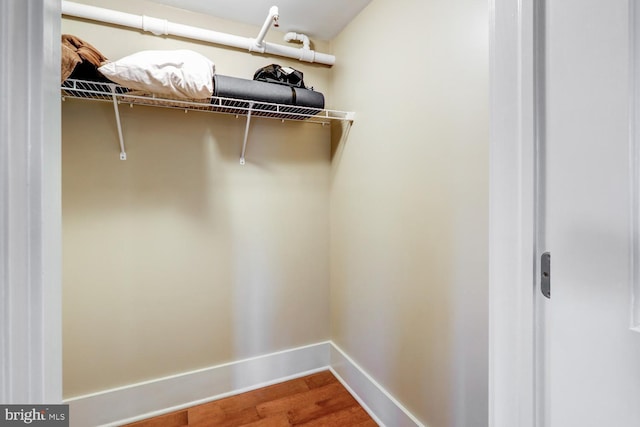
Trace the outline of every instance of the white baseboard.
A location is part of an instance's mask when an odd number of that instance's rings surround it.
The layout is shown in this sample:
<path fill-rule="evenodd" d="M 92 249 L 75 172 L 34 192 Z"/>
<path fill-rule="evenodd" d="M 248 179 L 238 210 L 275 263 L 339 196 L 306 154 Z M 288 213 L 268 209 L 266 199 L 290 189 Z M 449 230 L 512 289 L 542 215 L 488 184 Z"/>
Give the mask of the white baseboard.
<path fill-rule="evenodd" d="M 167 413 L 307 375 L 312 373 L 330 369 L 341 382 L 381 427 L 425 427 L 394 398 L 335 344 L 328 341 L 176 375 L 87 395 L 67 399 L 63 402 L 70 405 L 70 427 L 98 426 L 112 427 Z"/>
<path fill-rule="evenodd" d="M 335 375 L 381 427 L 426 427 L 399 402 L 334 343 L 331 341 L 331 370 Z"/>
<path fill-rule="evenodd" d="M 103 426 L 115 426 L 155 416 L 273 384 L 320 371 L 329 369 L 330 341 L 310 345 L 225 364 L 87 395 L 67 399 L 63 402 L 70 405 L 70 427 Z"/>

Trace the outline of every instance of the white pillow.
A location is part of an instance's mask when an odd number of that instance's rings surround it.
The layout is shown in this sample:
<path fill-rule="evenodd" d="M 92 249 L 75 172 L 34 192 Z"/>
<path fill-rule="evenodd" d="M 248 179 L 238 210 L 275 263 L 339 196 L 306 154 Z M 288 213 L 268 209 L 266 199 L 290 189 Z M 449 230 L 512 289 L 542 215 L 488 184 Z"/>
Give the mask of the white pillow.
<path fill-rule="evenodd" d="M 135 89 L 182 98 L 204 98 L 211 97 L 213 92 L 213 76 L 215 68 L 214 63 L 204 56 L 196 52 L 188 50 L 175 50 L 169 51 L 149 50 L 139 52 L 105 64 L 98 68 L 101 73 L 114 82 L 128 88 Z"/>

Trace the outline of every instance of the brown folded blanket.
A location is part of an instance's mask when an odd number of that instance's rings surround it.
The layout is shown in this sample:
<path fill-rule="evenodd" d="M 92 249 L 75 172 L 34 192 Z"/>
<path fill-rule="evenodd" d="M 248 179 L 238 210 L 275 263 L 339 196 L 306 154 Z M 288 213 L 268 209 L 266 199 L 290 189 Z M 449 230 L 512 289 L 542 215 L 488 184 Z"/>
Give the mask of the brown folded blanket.
<path fill-rule="evenodd" d="M 67 46 L 76 52 L 84 60 L 88 61 L 98 68 L 101 64 L 108 59 L 100 53 L 95 47 L 75 36 L 67 34 L 62 34 L 62 44 Z"/>
<path fill-rule="evenodd" d="M 82 60 L 78 54 L 73 50 L 66 45 L 62 44 L 61 49 L 61 82 L 64 82 L 72 73 L 76 67 Z"/>
<path fill-rule="evenodd" d="M 70 77 L 73 72 L 79 64 L 84 64 L 97 74 L 97 68 L 101 66 L 108 59 L 103 55 L 92 45 L 75 36 L 67 34 L 61 35 L 62 53 L 61 76 L 63 81 Z M 105 77 L 100 76 L 102 80 Z"/>

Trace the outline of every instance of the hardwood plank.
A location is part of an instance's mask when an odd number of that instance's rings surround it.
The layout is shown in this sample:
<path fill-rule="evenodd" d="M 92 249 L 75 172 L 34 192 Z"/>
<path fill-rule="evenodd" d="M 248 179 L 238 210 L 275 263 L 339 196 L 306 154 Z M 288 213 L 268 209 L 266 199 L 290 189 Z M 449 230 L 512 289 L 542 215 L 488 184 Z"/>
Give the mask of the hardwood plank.
<path fill-rule="evenodd" d="M 318 373 L 310 375 L 304 378 L 304 380 L 310 389 L 324 386 L 333 383 L 338 382 L 337 378 L 333 375 L 331 371 L 323 371 Z"/>
<path fill-rule="evenodd" d="M 301 378 L 277 384 L 252 391 L 233 396 L 219 400 L 220 407 L 227 413 L 238 411 L 250 407 L 254 407 L 262 403 L 301 392 L 310 390 L 303 378 Z"/>
<path fill-rule="evenodd" d="M 189 410 L 189 426 L 206 427 L 212 426 L 219 427 L 235 427 L 253 422 L 259 421 L 261 418 L 256 410 L 256 405 L 272 399 L 276 399 L 303 391 L 308 391 L 308 387 L 303 378 L 277 384 L 252 391 L 229 397 L 195 407 Z"/>
<path fill-rule="evenodd" d="M 286 413 L 291 424 L 296 425 L 354 406 L 358 406 L 357 402 L 340 383 L 336 381 L 325 386 L 312 389 L 310 391 L 296 394 L 261 404 L 256 406 L 258 413 L 261 417 L 266 417 L 278 414 Z"/>
<path fill-rule="evenodd" d="M 230 412 L 227 412 L 218 406 L 211 408 L 193 408 L 189 410 L 189 427 L 235 427 L 242 425 L 249 424 L 260 420 L 261 418 L 257 412 L 255 407 L 249 407 Z"/>
<path fill-rule="evenodd" d="M 327 399 L 318 401 L 310 405 L 292 408 L 287 412 L 290 422 L 294 425 L 302 424 L 327 415 L 331 413 L 337 412 L 351 407 L 358 406 L 357 402 L 349 393 L 345 392 L 345 393 L 338 394 Z"/>
<path fill-rule="evenodd" d="M 337 427 L 341 426 L 344 427 L 348 426 L 350 427 L 364 422 L 373 421 L 363 408 L 359 406 L 353 407 L 336 412 L 330 414 L 299 425 L 297 426 L 312 427 Z M 375 422 L 371 425 L 376 426 Z"/>
<path fill-rule="evenodd" d="M 188 419 L 190 424 L 203 420 L 210 419 L 215 419 L 224 418 L 225 414 L 217 401 L 213 401 L 208 403 L 202 404 L 192 407 L 188 409 Z"/>
<path fill-rule="evenodd" d="M 249 424 L 245 424 L 239 427 L 290 427 L 291 425 L 286 415 L 281 414 L 272 417 L 264 418 L 258 421 Z"/>
<path fill-rule="evenodd" d="M 313 405 L 331 398 L 333 396 L 339 395 L 346 392 L 340 383 L 334 383 L 304 392 L 294 394 L 257 405 L 256 408 L 261 417 L 265 417 L 288 412 L 291 408 L 302 407 Z"/>
<path fill-rule="evenodd" d="M 126 427 L 179 427 L 188 426 L 188 413 L 186 409 L 181 411 L 174 412 L 167 414 L 158 416 L 153 418 L 132 423 L 126 425 Z"/>

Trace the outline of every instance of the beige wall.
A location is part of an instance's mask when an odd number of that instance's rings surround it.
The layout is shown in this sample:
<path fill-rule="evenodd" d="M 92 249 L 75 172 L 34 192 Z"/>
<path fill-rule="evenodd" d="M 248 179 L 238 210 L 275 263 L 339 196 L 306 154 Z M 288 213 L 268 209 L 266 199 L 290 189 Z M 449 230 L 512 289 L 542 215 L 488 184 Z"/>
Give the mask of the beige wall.
<path fill-rule="evenodd" d="M 115 121 L 111 104 L 68 100 L 63 103 L 63 168 L 64 394 L 66 398 L 329 339 L 328 197 L 330 173 L 330 129 L 319 125 L 263 120 L 252 121 L 246 167 L 239 164 L 245 121 L 232 116 L 121 106 L 128 161 L 120 161 Z M 328 91 L 330 68 L 179 40 L 144 35 L 139 32 L 72 19 L 63 19 L 62 30 L 88 40 L 112 60 L 143 49 L 192 48 L 215 61 L 219 73 L 250 79 L 257 68 L 272 63 L 289 64 L 305 72 L 305 80 L 321 91 Z M 253 37 L 260 29 L 231 23 L 138 1 L 86 1 L 87 3 Z M 269 38 L 280 43 L 281 35 L 269 33 Z M 327 45 L 315 45 L 324 52 Z"/>
<path fill-rule="evenodd" d="M 488 162 L 488 2 L 477 0 L 374 0 L 332 44 L 338 63 L 333 67 L 332 102 L 341 109 L 357 111 L 357 118 L 348 139 L 333 148 L 330 221 L 332 339 L 428 426 L 487 426 Z"/>

